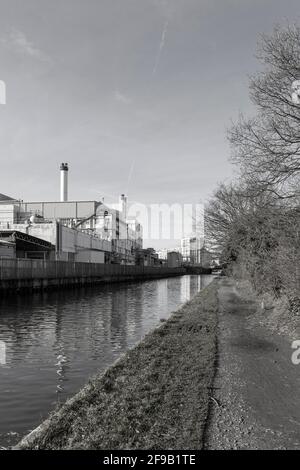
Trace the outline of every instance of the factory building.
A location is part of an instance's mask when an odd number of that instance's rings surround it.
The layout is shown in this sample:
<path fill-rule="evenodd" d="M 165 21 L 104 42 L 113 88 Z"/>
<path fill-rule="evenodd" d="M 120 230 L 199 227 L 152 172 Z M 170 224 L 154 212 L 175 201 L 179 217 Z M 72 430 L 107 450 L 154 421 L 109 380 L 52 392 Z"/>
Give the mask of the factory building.
<path fill-rule="evenodd" d="M 119 204 L 115 206 L 110 206 L 98 201 L 68 201 L 68 176 L 69 168 L 67 163 L 62 163 L 60 169 L 60 201 L 47 202 L 43 201 L 33 202 L 19 201 L 10 197 L 0 194 L 0 240 L 10 243 L 5 234 L 17 232 L 46 241 L 54 248 L 54 257 L 58 260 L 81 262 L 130 264 L 136 264 L 137 253 L 142 249 L 143 241 L 142 226 L 135 220 L 127 218 L 127 199 L 125 195 L 120 196 Z M 2 244 L 0 252 L 10 251 L 8 245 Z"/>

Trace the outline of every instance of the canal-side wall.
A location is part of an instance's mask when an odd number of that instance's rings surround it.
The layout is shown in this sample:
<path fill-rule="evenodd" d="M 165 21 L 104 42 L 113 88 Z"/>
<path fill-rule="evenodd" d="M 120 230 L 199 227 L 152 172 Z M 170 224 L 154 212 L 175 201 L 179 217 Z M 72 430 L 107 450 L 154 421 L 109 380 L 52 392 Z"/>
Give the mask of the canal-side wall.
<path fill-rule="evenodd" d="M 187 275 L 188 274 L 198 275 L 205 274 L 212 274 L 212 268 L 200 266 L 195 265 L 197 266 L 186 265 L 185 267 Z"/>
<path fill-rule="evenodd" d="M 12 259 L 0 259 L 0 292 L 22 290 L 30 290 L 63 287 L 74 285 L 78 285 L 102 283 L 131 281 L 151 279 L 166 277 L 177 276 L 185 274 L 185 268 L 151 267 L 143 266 L 100 264 L 98 263 L 87 263 L 58 261 L 40 260 Z"/>

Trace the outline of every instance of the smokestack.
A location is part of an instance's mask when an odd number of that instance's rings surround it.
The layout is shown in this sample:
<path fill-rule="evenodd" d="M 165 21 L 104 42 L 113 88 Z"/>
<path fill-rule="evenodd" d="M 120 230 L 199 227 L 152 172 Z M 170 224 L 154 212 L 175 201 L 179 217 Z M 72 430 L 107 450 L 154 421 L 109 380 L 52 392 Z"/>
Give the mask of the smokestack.
<path fill-rule="evenodd" d="M 120 209 L 123 215 L 123 219 L 126 220 L 127 218 L 127 196 L 126 196 L 123 194 L 122 193 L 119 199 L 120 207 Z"/>
<path fill-rule="evenodd" d="M 65 202 L 68 201 L 68 163 L 61 163 L 60 168 L 60 200 L 61 202 Z"/>

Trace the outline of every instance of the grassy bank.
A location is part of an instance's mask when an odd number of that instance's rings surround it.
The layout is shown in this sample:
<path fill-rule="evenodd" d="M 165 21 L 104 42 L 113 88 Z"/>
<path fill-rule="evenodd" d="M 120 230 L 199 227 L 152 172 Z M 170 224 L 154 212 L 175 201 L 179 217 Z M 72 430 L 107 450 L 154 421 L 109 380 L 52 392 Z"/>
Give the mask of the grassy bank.
<path fill-rule="evenodd" d="M 18 447 L 24 449 L 198 449 L 202 447 L 202 438 L 208 412 L 209 390 L 213 379 L 216 348 L 217 304 L 217 282 L 215 281 L 192 300 L 172 315 L 170 319 L 145 337 L 141 343 L 125 355 L 103 374 L 95 377 L 76 395 L 55 412 L 35 431 L 21 442 Z"/>

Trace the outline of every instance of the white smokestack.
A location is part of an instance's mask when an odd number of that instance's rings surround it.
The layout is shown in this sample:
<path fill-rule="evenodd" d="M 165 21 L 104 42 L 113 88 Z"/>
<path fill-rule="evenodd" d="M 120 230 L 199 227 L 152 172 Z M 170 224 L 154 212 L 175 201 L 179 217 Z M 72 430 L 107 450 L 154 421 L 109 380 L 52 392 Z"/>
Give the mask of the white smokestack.
<path fill-rule="evenodd" d="M 61 163 L 60 170 L 60 200 L 61 202 L 65 202 L 68 201 L 68 163 Z"/>
<path fill-rule="evenodd" d="M 119 203 L 120 209 L 123 215 L 123 219 L 126 220 L 127 218 L 127 196 L 126 196 L 123 194 L 122 194 L 119 199 Z"/>

